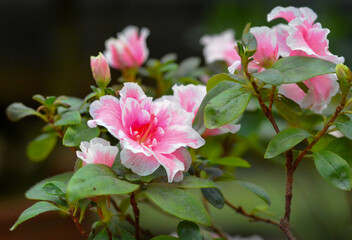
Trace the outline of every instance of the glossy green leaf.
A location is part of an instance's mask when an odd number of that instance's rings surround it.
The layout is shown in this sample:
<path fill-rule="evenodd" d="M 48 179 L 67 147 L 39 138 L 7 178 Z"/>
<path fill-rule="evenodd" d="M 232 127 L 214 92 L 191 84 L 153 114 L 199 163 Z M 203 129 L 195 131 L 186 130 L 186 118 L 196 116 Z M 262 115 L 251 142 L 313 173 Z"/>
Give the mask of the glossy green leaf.
<path fill-rule="evenodd" d="M 206 210 L 202 204 L 200 200 L 190 193 L 180 189 L 176 188 L 172 188 L 165 186 L 154 184 L 149 184 L 145 192 L 147 197 L 153 201 L 156 205 L 166 212 L 179 218 L 182 219 L 202 224 L 208 226 L 210 225 L 210 219 L 208 214 Z"/>
<path fill-rule="evenodd" d="M 348 138 L 352 140 L 352 121 L 347 121 L 349 122 L 336 122 L 335 124 L 338 129 Z"/>
<path fill-rule="evenodd" d="M 324 150 L 332 152 L 338 155 L 349 163 L 350 166 L 352 166 L 352 141 L 349 139 L 345 137 L 340 137 L 342 138 L 337 138 L 329 142 L 329 143 Z M 321 140 L 318 141 L 318 142 L 319 143 Z"/>
<path fill-rule="evenodd" d="M 210 129 L 214 129 L 229 123 L 233 121 L 241 115 L 245 110 L 248 104 L 252 94 L 241 89 L 237 86 L 236 86 L 221 93 L 215 97 L 211 99 L 207 105 L 204 110 L 204 114 L 205 126 Z"/>
<path fill-rule="evenodd" d="M 115 195 L 126 194 L 134 191 L 138 189 L 139 185 L 130 183 L 122 180 L 118 179 L 115 173 L 110 168 L 105 165 L 97 164 L 87 164 L 78 170 L 72 177 L 67 185 L 67 199 L 71 202 L 81 199 L 90 197 L 106 195 Z"/>
<path fill-rule="evenodd" d="M 180 240 L 203 240 L 203 236 L 201 231 L 198 225 L 192 222 L 187 221 L 183 221 L 179 223 L 177 227 L 177 233 Z"/>
<path fill-rule="evenodd" d="M 52 201 L 57 203 L 61 205 L 64 204 L 58 197 L 47 193 L 47 192 L 43 190 L 42 186 L 49 182 L 58 181 L 62 182 L 66 185 L 73 173 L 71 172 L 67 172 L 69 173 L 65 173 L 54 176 L 43 180 L 39 182 L 29 189 L 25 194 L 26 198 L 34 200 L 41 200 Z"/>
<path fill-rule="evenodd" d="M 176 184 L 178 186 L 176 187 L 185 188 L 216 188 L 218 187 L 213 181 L 209 179 L 205 179 L 194 176 L 186 176 L 188 177 L 184 177 L 184 178 L 181 182 Z"/>
<path fill-rule="evenodd" d="M 330 184 L 342 190 L 350 190 L 352 185 L 352 175 L 350 167 L 346 161 L 336 154 L 328 151 L 322 151 L 318 152 L 314 152 L 314 162 L 317 169 L 319 173 L 323 178 L 326 181 Z"/>
<path fill-rule="evenodd" d="M 49 154 L 50 154 L 55 146 L 57 141 L 57 137 L 56 133 L 50 132 L 52 133 L 44 133 L 38 136 L 38 137 L 31 141 L 27 147 L 27 155 L 30 160 L 37 162 L 41 161 L 47 158 Z"/>
<path fill-rule="evenodd" d="M 271 140 L 268 145 L 265 153 L 264 158 L 272 158 L 292 148 L 306 138 L 310 137 L 311 136 L 306 130 L 295 128 L 289 128 L 282 131 L 273 138 Z"/>
<path fill-rule="evenodd" d="M 271 67 L 280 71 L 283 75 L 283 84 L 291 83 L 295 83 L 303 81 L 319 75 L 327 74 L 331 73 L 335 73 L 336 64 L 322 59 L 312 57 L 294 56 L 289 57 L 281 58 Z"/>
<path fill-rule="evenodd" d="M 50 211 L 60 211 L 64 213 L 67 213 L 53 204 L 48 202 L 42 201 L 39 202 L 35 203 L 35 204 L 28 208 L 23 212 L 22 213 L 16 222 L 11 228 L 10 230 L 13 231 L 17 226 L 25 221 L 30 219 L 42 213 Z"/>
<path fill-rule="evenodd" d="M 37 94 L 33 96 L 32 99 L 42 104 L 43 106 L 45 103 L 45 97 L 39 94 Z"/>
<path fill-rule="evenodd" d="M 236 83 L 228 81 L 222 81 L 209 91 L 203 99 L 201 104 L 194 119 L 193 124 L 193 128 L 200 134 L 201 134 L 205 131 L 204 118 L 204 110 L 206 106 L 212 98 L 216 97 L 216 96 L 232 87 L 236 86 Z"/>
<path fill-rule="evenodd" d="M 33 109 L 28 107 L 21 103 L 17 102 L 15 103 L 13 103 L 7 107 L 6 112 L 6 114 L 10 121 L 17 121 L 25 117 L 30 116 L 37 116 L 42 118 L 42 115 L 38 112 Z"/>
<path fill-rule="evenodd" d="M 215 207 L 219 209 L 223 208 L 225 201 L 223 195 L 219 189 L 215 188 L 202 188 L 201 191 L 205 199 Z"/>
<path fill-rule="evenodd" d="M 249 182 L 239 181 L 236 180 L 235 183 L 240 185 L 248 190 L 264 201 L 268 206 L 269 204 L 270 206 L 271 202 L 270 198 L 268 194 L 264 189 L 257 185 Z"/>
<path fill-rule="evenodd" d="M 236 167 L 241 167 L 248 168 L 252 166 L 245 160 L 241 158 L 237 157 L 224 157 L 222 158 L 214 159 L 209 161 L 209 164 L 216 164 L 225 166 Z"/>
<path fill-rule="evenodd" d="M 81 122 L 81 116 L 79 112 L 77 111 L 73 111 L 71 112 L 66 112 L 61 116 L 60 120 L 56 121 L 54 125 L 55 126 L 72 125 L 80 124 Z"/>
<path fill-rule="evenodd" d="M 45 183 L 42 187 L 45 192 L 50 195 L 57 195 L 63 197 L 65 196 L 66 186 L 67 185 L 63 182 L 61 181 L 52 181 Z"/>
<path fill-rule="evenodd" d="M 290 99 L 285 97 L 281 97 L 275 100 L 274 99 L 274 103 L 278 113 L 286 120 L 290 122 L 296 122 L 298 118 L 298 117 L 302 115 L 302 110 L 298 104 Z"/>
<path fill-rule="evenodd" d="M 82 121 L 81 125 L 76 125 L 68 127 L 63 138 L 63 145 L 70 147 L 74 147 L 79 146 L 82 141 L 89 141 L 94 138 L 99 136 L 100 132 L 98 128 L 97 127 L 93 128 L 89 128 L 86 123 L 86 121 Z"/>
<path fill-rule="evenodd" d="M 283 83 L 284 77 L 282 73 L 278 70 L 276 69 L 267 69 L 267 70 L 257 73 L 253 74 L 254 77 L 266 83 L 273 85 L 280 85 Z"/>
<path fill-rule="evenodd" d="M 213 76 L 209 79 L 206 86 L 207 92 L 208 92 L 221 82 L 226 81 L 236 82 L 241 83 L 246 83 L 243 74 L 233 74 L 221 73 Z"/>
<path fill-rule="evenodd" d="M 257 41 L 253 34 L 249 32 L 247 33 L 246 34 L 242 36 L 242 41 L 244 45 L 249 49 L 247 50 L 255 50 L 257 47 Z"/>

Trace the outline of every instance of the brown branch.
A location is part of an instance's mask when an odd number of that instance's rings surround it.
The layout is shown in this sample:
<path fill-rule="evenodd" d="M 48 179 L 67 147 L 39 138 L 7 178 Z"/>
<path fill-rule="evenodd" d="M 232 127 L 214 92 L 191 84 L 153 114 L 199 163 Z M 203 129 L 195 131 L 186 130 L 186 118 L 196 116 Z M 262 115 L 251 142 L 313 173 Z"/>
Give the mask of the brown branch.
<path fill-rule="evenodd" d="M 272 112 L 272 108 L 274 100 L 275 95 L 276 87 L 275 85 L 272 85 L 271 94 L 270 96 L 269 107 L 268 107 L 270 112 Z"/>
<path fill-rule="evenodd" d="M 228 240 L 227 236 L 222 232 L 220 228 L 219 228 L 214 224 L 211 221 L 211 225 L 210 227 L 214 232 L 215 233 L 220 237 L 226 240 Z M 203 205 L 205 208 L 209 216 L 210 216 L 210 211 L 209 207 L 208 202 L 203 195 L 202 198 Z"/>
<path fill-rule="evenodd" d="M 75 224 L 76 228 L 78 229 L 81 234 L 83 238 L 83 239 L 87 239 L 88 237 L 88 233 L 84 230 L 82 226 L 79 222 L 79 219 L 73 214 L 73 210 L 71 209 L 70 208 L 69 213 L 71 218 Z"/>
<path fill-rule="evenodd" d="M 241 206 L 237 207 L 232 204 L 226 200 L 225 201 L 226 205 L 227 205 L 238 213 L 247 217 L 251 219 L 252 222 L 265 222 L 273 225 L 279 227 L 280 225 L 280 223 L 274 220 L 257 216 L 254 214 L 246 212 Z"/>
<path fill-rule="evenodd" d="M 140 228 L 140 232 L 141 232 L 143 236 L 147 236 L 151 238 L 155 236 L 154 235 L 149 229 L 144 229 Z M 125 214 L 127 215 L 124 215 L 126 221 L 132 225 L 134 226 L 135 224 L 135 222 L 130 214 Z M 122 214 L 124 214 L 123 212 L 118 206 L 116 202 L 113 198 L 111 198 L 111 202 L 115 209 Z"/>
<path fill-rule="evenodd" d="M 323 129 L 315 136 L 313 140 L 298 156 L 295 161 L 293 165 L 293 171 L 295 171 L 298 166 L 300 162 L 308 151 L 313 147 L 326 132 L 330 126 L 337 118 L 341 112 L 344 108 L 346 104 L 347 96 L 346 94 L 343 94 L 341 98 L 340 104 L 336 107 L 336 109 L 334 113 L 330 119 L 325 125 Z"/>
<path fill-rule="evenodd" d="M 130 197 L 130 202 L 133 209 L 134 214 L 135 218 L 134 227 L 135 225 L 135 236 L 136 240 L 139 240 L 139 231 L 140 233 L 139 224 L 139 220 L 140 212 L 138 207 L 137 204 L 135 197 L 135 193 L 133 192 Z"/>

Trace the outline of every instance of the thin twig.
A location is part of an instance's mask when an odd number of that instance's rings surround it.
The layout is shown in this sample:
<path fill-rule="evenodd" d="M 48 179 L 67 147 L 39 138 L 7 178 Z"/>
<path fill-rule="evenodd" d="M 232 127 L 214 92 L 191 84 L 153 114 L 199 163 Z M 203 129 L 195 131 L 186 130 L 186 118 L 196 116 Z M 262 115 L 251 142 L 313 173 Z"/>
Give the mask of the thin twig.
<path fill-rule="evenodd" d="M 276 85 L 272 85 L 271 94 L 270 96 L 269 107 L 268 107 L 270 112 L 272 112 L 272 108 L 274 100 L 276 88 Z"/>
<path fill-rule="evenodd" d="M 260 221 L 261 222 L 265 222 L 273 225 L 279 227 L 280 225 L 280 223 L 274 220 L 257 216 L 254 214 L 246 212 L 241 206 L 237 207 L 232 204 L 226 200 L 225 199 L 225 204 L 227 205 L 238 213 L 247 217 L 251 219 L 252 222 L 256 222 Z"/>
<path fill-rule="evenodd" d="M 210 227 L 214 232 L 215 233 L 220 237 L 226 240 L 228 240 L 227 236 L 222 232 L 220 228 L 219 228 L 212 222 L 211 221 L 211 225 Z M 208 213 L 209 217 L 210 215 L 210 211 L 209 207 L 208 202 L 203 195 L 202 198 L 203 205 Z"/>
<path fill-rule="evenodd" d="M 340 104 L 336 107 L 336 109 L 334 113 L 330 119 L 325 125 L 323 129 L 317 134 L 313 140 L 298 156 L 295 161 L 293 165 L 293 171 L 295 171 L 299 164 L 302 159 L 305 155 L 319 140 L 326 132 L 330 126 L 336 119 L 344 108 L 346 104 L 347 96 L 346 94 L 343 94 L 341 98 Z"/>
<path fill-rule="evenodd" d="M 130 202 L 133 209 L 134 214 L 135 218 L 134 227 L 135 225 L 135 236 L 136 240 L 139 240 L 139 231 L 140 233 L 139 224 L 139 220 L 140 212 L 138 207 L 137 204 L 135 197 L 135 193 L 133 192 L 130 197 Z"/>
<path fill-rule="evenodd" d="M 88 234 L 83 228 L 79 222 L 79 219 L 73 214 L 73 210 L 71 210 L 73 209 L 69 210 L 69 213 L 71 218 L 75 224 L 76 228 L 78 229 L 81 234 L 83 238 L 83 239 L 87 239 L 88 238 Z"/>

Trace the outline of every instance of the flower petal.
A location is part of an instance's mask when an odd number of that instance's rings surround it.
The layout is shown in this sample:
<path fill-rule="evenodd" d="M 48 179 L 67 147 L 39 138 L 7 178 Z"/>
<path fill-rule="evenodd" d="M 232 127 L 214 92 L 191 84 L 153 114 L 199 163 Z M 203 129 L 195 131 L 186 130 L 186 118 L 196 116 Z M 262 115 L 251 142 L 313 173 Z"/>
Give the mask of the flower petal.
<path fill-rule="evenodd" d="M 146 176 L 152 174 L 160 165 L 160 163 L 156 160 L 154 156 L 146 156 L 145 154 L 141 153 L 134 153 L 127 149 L 122 149 L 120 156 L 122 165 L 123 165 L 128 168 L 129 168 L 135 173 L 141 176 Z"/>

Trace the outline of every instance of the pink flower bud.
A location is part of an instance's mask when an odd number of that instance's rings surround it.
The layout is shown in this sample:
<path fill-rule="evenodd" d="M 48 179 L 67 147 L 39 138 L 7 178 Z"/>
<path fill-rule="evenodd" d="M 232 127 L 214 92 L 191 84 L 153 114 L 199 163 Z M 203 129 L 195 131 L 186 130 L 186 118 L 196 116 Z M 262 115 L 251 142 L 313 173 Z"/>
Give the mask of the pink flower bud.
<path fill-rule="evenodd" d="M 106 50 L 104 53 L 106 56 L 111 67 L 121 70 L 140 67 L 145 61 L 147 58 L 149 53 L 148 49 L 146 45 L 146 39 L 149 34 L 149 30 L 145 28 L 141 29 L 140 34 L 138 28 L 134 26 L 127 26 L 122 32 L 117 34 L 117 38 L 111 38 L 106 41 Z"/>
<path fill-rule="evenodd" d="M 91 66 L 93 77 L 95 80 L 98 86 L 103 89 L 108 85 L 111 79 L 110 70 L 108 63 L 106 59 L 102 53 L 99 53 L 99 55 L 95 57 L 93 56 L 91 56 Z"/>

